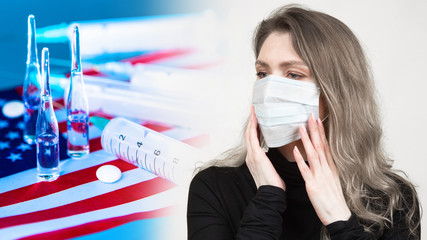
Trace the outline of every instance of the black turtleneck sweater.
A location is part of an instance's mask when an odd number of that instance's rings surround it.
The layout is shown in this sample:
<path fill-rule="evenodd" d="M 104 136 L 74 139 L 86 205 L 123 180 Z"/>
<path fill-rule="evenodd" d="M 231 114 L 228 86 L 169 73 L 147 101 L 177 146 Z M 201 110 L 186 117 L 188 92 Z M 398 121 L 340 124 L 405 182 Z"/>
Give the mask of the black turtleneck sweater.
<path fill-rule="evenodd" d="M 188 238 L 204 240 L 215 239 L 295 239 L 299 240 L 308 239 L 320 239 L 320 232 L 322 225 L 309 199 L 305 188 L 305 184 L 296 163 L 287 161 L 277 149 L 270 149 L 267 155 L 278 173 L 286 183 L 286 191 L 280 188 L 272 186 L 260 186 L 258 190 L 246 164 L 236 168 L 228 167 L 211 167 L 200 172 L 195 176 L 191 184 L 189 192 L 187 218 L 188 222 Z M 348 221 L 339 221 L 326 226 L 332 240 L 345 239 L 375 239 L 379 238 L 364 231 L 362 226 L 358 222 L 356 216 L 352 215 Z M 408 239 L 408 231 L 405 226 L 404 214 L 395 214 L 394 227 L 390 229 L 386 229 L 379 239 Z"/>

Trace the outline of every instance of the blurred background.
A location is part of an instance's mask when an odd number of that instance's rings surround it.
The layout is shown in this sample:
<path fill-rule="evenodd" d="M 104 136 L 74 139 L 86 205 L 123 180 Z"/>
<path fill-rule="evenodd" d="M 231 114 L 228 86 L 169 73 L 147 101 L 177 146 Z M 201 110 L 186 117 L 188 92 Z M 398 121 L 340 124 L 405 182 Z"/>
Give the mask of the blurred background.
<path fill-rule="evenodd" d="M 211 133 L 209 153 L 204 161 L 235 145 L 239 140 L 243 124 L 249 113 L 252 85 L 255 80 L 254 58 L 251 47 L 251 40 L 253 31 L 258 23 L 277 7 L 294 2 L 281 0 L 258 1 L 254 0 L 215 1 L 211 0 L 182 0 L 178 1 L 170 0 L 147 1 L 135 0 L 107 1 L 96 0 L 54 1 L 41 1 L 17 0 L 3 4 L 0 10 L 0 52 L 0 89 L 8 89 L 22 84 L 25 71 L 27 32 L 27 17 L 30 13 L 35 15 L 38 28 L 64 23 L 94 20 L 125 18 L 161 15 L 196 13 L 208 10 L 215 16 L 214 34 L 217 38 L 214 47 L 205 49 L 202 58 L 192 60 L 193 67 L 196 62 L 207 64 L 201 69 L 209 71 L 206 77 L 215 88 L 211 91 L 207 90 L 199 95 L 206 93 L 209 98 L 201 111 L 208 116 L 206 122 L 198 127 Z M 422 205 L 427 206 L 427 178 L 424 172 L 427 167 L 425 150 L 427 131 L 425 125 L 427 118 L 424 104 L 427 103 L 427 83 L 425 74 L 427 47 L 427 2 L 419 0 L 399 1 L 372 1 L 305 0 L 297 2 L 305 6 L 332 15 L 347 24 L 356 34 L 364 47 L 372 67 L 381 106 L 386 150 L 395 161 L 394 166 L 406 172 L 410 180 L 416 184 Z M 38 43 L 39 56 L 44 45 L 49 47 L 52 60 L 51 72 L 64 74 L 69 71 L 70 49 L 66 42 L 59 43 Z M 179 60 L 165 61 L 159 65 L 177 67 L 190 67 Z M 185 236 L 185 215 L 174 226 Z M 106 61 L 119 60 L 121 56 L 112 55 Z"/>
<path fill-rule="evenodd" d="M 53 25 L 83 21 L 112 19 L 129 18 L 158 15 L 162 15 L 181 14 L 199 12 L 209 9 L 213 9 L 217 6 L 206 1 L 180 0 L 179 1 L 167 0 L 152 1 L 146 0 L 125 0 L 121 1 L 117 0 L 105 1 L 99 0 L 83 1 L 85 0 L 65 1 L 41 0 L 37 1 L 23 0 L 18 0 L 2 4 L 0 11 L 0 50 L 3 56 L 0 60 L 0 74 L 2 78 L 0 81 L 0 89 L 8 88 L 22 84 L 24 78 L 25 70 L 27 35 L 27 18 L 29 14 L 35 15 L 37 28 L 41 28 Z M 38 50 L 39 58 L 42 47 L 49 47 L 52 60 L 52 70 L 55 71 L 60 67 L 66 66 L 66 62 L 62 62 L 57 60 L 64 60 L 71 61 L 70 56 L 70 47 L 68 43 L 64 42 L 58 43 L 38 43 Z"/>

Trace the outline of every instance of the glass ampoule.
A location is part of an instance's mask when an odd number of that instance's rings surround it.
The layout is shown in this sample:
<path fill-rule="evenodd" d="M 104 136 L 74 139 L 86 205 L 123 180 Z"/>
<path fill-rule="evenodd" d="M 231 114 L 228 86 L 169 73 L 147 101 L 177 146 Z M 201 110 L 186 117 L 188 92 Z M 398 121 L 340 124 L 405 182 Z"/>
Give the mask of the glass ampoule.
<path fill-rule="evenodd" d="M 58 124 L 53 107 L 49 79 L 50 75 L 49 58 L 49 50 L 45 47 L 42 51 L 42 77 L 43 81 L 40 104 L 36 127 L 37 159 L 38 181 L 55 181 L 59 176 L 59 131 Z"/>
<path fill-rule="evenodd" d="M 26 71 L 23 88 L 23 100 L 25 108 L 24 117 L 24 126 L 23 135 L 24 141 L 30 144 L 36 144 L 36 125 L 38 114 L 38 110 L 40 103 L 40 91 L 41 79 L 37 54 L 36 33 L 35 19 L 33 15 L 28 15 L 28 37 L 27 52 Z"/>
<path fill-rule="evenodd" d="M 73 36 L 71 45 L 72 57 L 71 77 L 67 102 L 67 154 L 73 158 L 79 158 L 83 157 L 89 153 L 89 111 L 86 93 L 83 81 L 83 77 L 81 65 L 80 50 L 80 44 L 79 29 L 77 25 L 73 28 Z"/>

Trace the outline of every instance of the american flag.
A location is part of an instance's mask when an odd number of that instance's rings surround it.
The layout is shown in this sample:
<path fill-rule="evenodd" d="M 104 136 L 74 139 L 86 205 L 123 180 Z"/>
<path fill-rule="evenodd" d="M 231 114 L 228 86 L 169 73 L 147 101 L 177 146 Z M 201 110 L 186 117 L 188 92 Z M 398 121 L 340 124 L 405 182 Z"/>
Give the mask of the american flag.
<path fill-rule="evenodd" d="M 100 143 L 101 130 L 91 124 L 89 129 L 90 141 L 90 153 L 88 158 L 79 160 L 69 159 L 66 153 L 66 113 L 62 98 L 54 99 L 55 112 L 59 125 L 60 133 L 60 160 L 61 176 L 55 182 L 37 182 L 36 155 L 35 146 L 28 145 L 22 140 L 23 128 L 23 118 L 8 118 L 0 112 L 0 239 L 68 239 L 72 238 L 85 239 L 132 239 L 136 238 L 151 239 L 165 239 L 166 231 L 154 231 L 163 225 L 168 224 L 168 217 L 173 216 L 176 196 L 176 185 L 170 182 L 105 152 Z M 206 140 L 206 136 L 187 128 L 181 128 L 177 126 L 171 126 L 157 122 L 138 120 L 140 124 L 191 145 L 200 147 Z M 109 184 L 98 181 L 95 173 L 98 168 L 106 163 L 117 166 L 122 172 L 122 177 L 117 183 Z M 173 61 L 178 56 L 183 56 L 181 52 L 161 52 L 157 54 L 152 53 L 128 60 L 133 63 L 140 62 L 146 63 L 163 59 L 167 61 Z M 12 100 L 21 100 L 20 88 L 0 92 L 0 107 Z M 100 112 L 91 112 L 91 116 L 114 117 Z"/>

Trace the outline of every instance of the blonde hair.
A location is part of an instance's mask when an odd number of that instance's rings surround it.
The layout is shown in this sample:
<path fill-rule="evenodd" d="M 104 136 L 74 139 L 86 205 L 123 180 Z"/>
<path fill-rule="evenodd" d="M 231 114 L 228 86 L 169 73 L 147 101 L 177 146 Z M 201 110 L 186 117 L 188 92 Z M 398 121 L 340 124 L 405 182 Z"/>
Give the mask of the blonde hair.
<path fill-rule="evenodd" d="M 416 217 L 419 210 L 417 194 L 412 184 L 392 169 L 392 161 L 386 156 L 382 144 L 382 130 L 376 100 L 373 80 L 367 60 L 357 38 L 347 26 L 337 19 L 323 13 L 306 9 L 293 5 L 289 5 L 280 8 L 273 12 L 268 19 L 262 21 L 255 30 L 253 46 L 257 58 L 264 41 L 272 32 L 285 32 L 290 34 L 293 46 L 298 54 L 308 66 L 319 86 L 329 114 L 326 122 L 327 136 L 335 163 L 339 172 L 344 194 L 349 208 L 357 217 L 360 223 L 366 231 L 381 235 L 385 228 L 393 227 L 393 215 L 396 210 L 405 210 L 405 218 L 411 237 L 418 239 L 417 230 L 420 224 L 420 219 Z M 223 157 L 213 161 L 208 165 L 225 166 L 239 166 L 244 163 L 246 154 L 246 147 L 243 140 L 240 145 L 224 153 Z M 324 227 L 321 234 L 323 239 L 330 239 Z"/>

